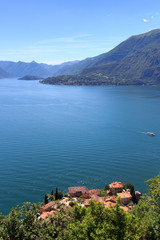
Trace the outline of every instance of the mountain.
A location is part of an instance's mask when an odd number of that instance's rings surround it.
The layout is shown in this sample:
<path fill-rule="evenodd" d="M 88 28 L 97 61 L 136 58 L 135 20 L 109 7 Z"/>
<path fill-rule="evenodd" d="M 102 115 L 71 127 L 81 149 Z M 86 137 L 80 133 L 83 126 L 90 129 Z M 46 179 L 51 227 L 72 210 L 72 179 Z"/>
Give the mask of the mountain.
<path fill-rule="evenodd" d="M 4 74 L 4 77 L 9 77 L 7 76 L 14 77 L 22 77 L 26 75 L 37 76 L 46 77 L 59 75 L 60 69 L 66 68 L 78 62 L 79 61 L 76 61 L 68 62 L 57 65 L 50 65 L 41 63 L 37 63 L 34 61 L 33 61 L 29 63 L 18 61 L 20 62 L 4 61 L 0 61 L 0 68 L 1 68 L 6 72 L 9 74 Z M 2 75 L 3 77 L 3 74 Z"/>
<path fill-rule="evenodd" d="M 44 79 L 38 76 L 27 75 L 25 76 L 17 79 L 20 80 L 37 80 Z"/>
<path fill-rule="evenodd" d="M 8 73 L 0 67 L 0 79 L 3 78 L 8 78 L 9 77 L 9 73 Z"/>
<path fill-rule="evenodd" d="M 32 75 L 44 77 L 50 76 L 50 73 L 39 64 L 34 61 L 33 61 L 30 63 L 20 62 L 22 61 L 17 62 L 5 61 L 0 61 L 0 67 L 2 68 L 9 73 L 11 77 L 22 77 L 26 75 Z"/>
<path fill-rule="evenodd" d="M 51 76 L 56 76 L 61 75 L 66 71 L 68 70 L 66 69 L 70 69 L 71 66 L 76 64 L 77 63 L 81 61 L 75 60 L 77 61 L 72 61 L 61 63 L 63 64 L 54 65 L 50 65 L 42 63 L 40 65 L 44 68 L 49 72 Z"/>
<path fill-rule="evenodd" d="M 160 28 L 143 34 L 133 36 L 126 40 L 110 51 L 93 58 L 89 58 L 79 62 L 71 66 L 68 70 L 73 73 L 77 72 L 77 75 L 72 75 L 57 77 L 49 78 L 40 82 L 44 83 L 55 84 L 91 85 L 134 85 L 138 85 L 147 84 L 151 85 L 156 84 L 160 84 Z"/>

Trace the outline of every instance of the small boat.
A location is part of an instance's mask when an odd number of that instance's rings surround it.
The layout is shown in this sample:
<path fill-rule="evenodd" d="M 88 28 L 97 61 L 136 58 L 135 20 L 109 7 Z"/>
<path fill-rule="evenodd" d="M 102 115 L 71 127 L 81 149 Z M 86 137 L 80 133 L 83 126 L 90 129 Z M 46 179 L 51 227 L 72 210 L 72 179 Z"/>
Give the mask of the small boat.
<path fill-rule="evenodd" d="M 154 136 L 156 135 L 152 132 L 147 132 L 146 134 L 149 136 Z"/>

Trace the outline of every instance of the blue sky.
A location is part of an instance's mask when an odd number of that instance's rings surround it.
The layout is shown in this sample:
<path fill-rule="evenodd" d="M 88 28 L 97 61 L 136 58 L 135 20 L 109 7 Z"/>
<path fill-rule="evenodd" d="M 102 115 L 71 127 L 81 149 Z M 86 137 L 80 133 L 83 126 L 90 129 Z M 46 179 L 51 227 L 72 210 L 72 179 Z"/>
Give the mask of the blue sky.
<path fill-rule="evenodd" d="M 43 62 L 53 64 L 57 64 L 63 62 L 84 59 L 88 57 L 92 57 L 108 51 L 132 35 L 135 35 L 149 31 L 153 29 L 160 28 L 160 0 L 0 0 L 0 29 L 1 33 L 0 42 L 0 60 L 21 61 L 30 62 L 34 60 L 38 62 Z"/>

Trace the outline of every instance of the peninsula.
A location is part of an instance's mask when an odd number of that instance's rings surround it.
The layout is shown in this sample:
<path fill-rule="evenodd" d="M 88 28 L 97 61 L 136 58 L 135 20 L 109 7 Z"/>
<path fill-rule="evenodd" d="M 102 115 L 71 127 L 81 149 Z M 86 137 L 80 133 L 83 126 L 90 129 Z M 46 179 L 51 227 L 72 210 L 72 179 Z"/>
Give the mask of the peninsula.
<path fill-rule="evenodd" d="M 44 79 L 42 77 L 29 75 L 25 75 L 24 77 L 18 78 L 18 80 L 37 80 Z"/>

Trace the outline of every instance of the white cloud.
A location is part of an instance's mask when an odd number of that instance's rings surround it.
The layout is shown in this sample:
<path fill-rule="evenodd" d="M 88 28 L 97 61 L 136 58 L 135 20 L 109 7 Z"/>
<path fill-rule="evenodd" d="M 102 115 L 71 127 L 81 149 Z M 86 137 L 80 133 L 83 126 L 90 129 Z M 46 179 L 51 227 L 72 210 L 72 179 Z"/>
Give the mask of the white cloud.
<path fill-rule="evenodd" d="M 143 18 L 143 22 L 148 22 L 148 19 Z"/>
<path fill-rule="evenodd" d="M 63 63 L 67 61 L 66 60 L 58 61 L 54 60 L 56 61 L 43 61 L 43 63 L 51 65 L 58 65 Z M 69 61 L 69 60 L 68 59 L 68 61 Z"/>
<path fill-rule="evenodd" d="M 91 37 L 94 35 L 92 34 L 79 34 L 72 36 L 68 36 L 56 38 L 49 39 L 45 39 L 41 41 L 40 41 L 36 43 L 42 45 L 57 43 L 74 43 L 82 40 L 83 39 L 87 40 L 86 39 L 86 38 Z"/>

